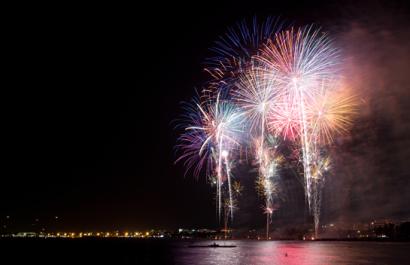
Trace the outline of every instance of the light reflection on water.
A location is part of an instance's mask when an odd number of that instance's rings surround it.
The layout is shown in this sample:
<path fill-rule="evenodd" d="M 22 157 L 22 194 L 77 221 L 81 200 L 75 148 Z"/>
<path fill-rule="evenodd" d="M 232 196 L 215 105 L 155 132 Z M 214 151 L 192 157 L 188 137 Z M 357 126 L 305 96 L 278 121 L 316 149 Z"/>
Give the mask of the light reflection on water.
<path fill-rule="evenodd" d="M 188 248 L 189 243 L 180 241 L 174 250 L 175 264 L 187 265 L 189 264 L 208 265 L 213 264 L 217 265 L 222 264 L 232 265 L 245 264 L 254 265 L 264 264 L 293 265 L 348 264 L 410 264 L 410 243 L 364 242 L 307 242 L 285 241 L 218 241 L 217 243 L 221 245 L 226 244 L 228 245 L 235 244 L 237 248 Z M 199 245 L 208 245 L 212 243 L 211 241 L 200 241 L 193 243 Z"/>

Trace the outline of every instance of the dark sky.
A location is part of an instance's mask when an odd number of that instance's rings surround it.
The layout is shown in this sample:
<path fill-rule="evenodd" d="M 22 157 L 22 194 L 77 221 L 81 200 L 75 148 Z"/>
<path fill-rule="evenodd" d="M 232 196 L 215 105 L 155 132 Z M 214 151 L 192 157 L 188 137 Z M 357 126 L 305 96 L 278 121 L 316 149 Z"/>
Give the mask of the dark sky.
<path fill-rule="evenodd" d="M 313 23 L 324 25 L 325 29 L 338 31 L 338 39 L 349 43 L 349 36 L 364 38 L 364 42 L 380 42 L 369 37 L 385 25 L 384 20 L 366 34 L 357 30 L 357 25 L 368 25 L 369 21 L 362 19 L 360 10 L 376 2 L 371 0 L 359 7 L 352 1 L 309 1 L 305 3 L 290 1 L 251 1 L 244 3 L 211 4 L 205 1 L 200 3 L 163 6 L 159 3 L 148 6 L 76 6 L 34 7 L 14 10 L 15 15 L 7 21 L 6 55 L 3 73 L 3 164 L 0 198 L 0 221 L 8 224 L 8 229 L 37 229 L 44 226 L 50 229 L 123 229 L 197 227 L 204 226 L 213 227 L 217 225 L 212 190 L 203 178 L 195 179 L 189 174 L 184 178 L 182 165 L 173 165 L 176 158 L 173 148 L 177 136 L 171 124 L 181 113 L 179 102 L 194 96 L 194 89 L 206 79 L 202 63 L 210 53 L 209 49 L 217 38 L 224 33 L 227 27 L 245 18 L 272 16 L 280 16 L 285 20 L 298 25 Z M 408 119 L 399 108 L 390 110 L 398 121 L 394 123 L 406 145 L 383 130 L 382 125 L 392 128 L 390 123 L 381 123 L 382 116 L 367 115 L 362 119 L 375 121 L 369 127 L 356 130 L 377 133 L 373 141 L 366 146 L 381 160 L 400 161 L 398 170 L 388 173 L 375 172 L 372 164 L 363 171 L 363 183 L 371 176 L 389 187 L 389 194 L 383 193 L 376 199 L 382 201 L 395 192 L 398 180 L 403 194 L 410 191 L 409 176 L 404 170 L 408 156 L 409 133 L 399 125 Z M 373 201 L 367 198 L 341 205 L 341 201 L 331 197 L 325 202 L 330 210 L 328 218 L 353 217 Z M 409 37 L 402 23 L 404 30 L 386 38 L 387 45 L 393 45 L 398 57 L 408 52 Z M 380 2 L 376 12 L 384 9 L 385 5 L 405 18 L 408 12 L 403 3 L 391 4 Z M 402 74 L 395 78 L 387 70 L 385 82 L 396 82 L 399 96 L 408 77 Z M 292 212 L 303 212 L 303 195 L 293 193 L 287 203 L 299 207 Z M 404 209 L 404 215 L 410 212 L 398 197 L 387 204 L 396 209 Z M 350 160 L 353 155 L 355 143 L 350 142 L 344 147 Z M 396 34 L 405 34 L 404 43 L 394 46 Z M 348 181 L 335 181 L 350 191 L 353 184 Z M 360 47 L 351 54 L 357 54 L 369 49 Z M 368 160 L 368 155 L 357 156 L 357 161 Z M 391 60 L 394 67 L 403 71 L 403 67 Z M 396 23 L 392 16 L 386 17 L 394 27 Z M 391 211 L 381 211 L 378 215 L 390 215 Z M 377 64 L 384 60 L 373 54 Z M 377 193 L 378 186 L 365 192 Z M 352 26 L 352 20 L 363 22 Z M 398 177 L 385 180 L 393 174 Z M 403 54 L 396 50 L 403 47 Z M 371 216 L 371 212 L 359 217 Z M 409 101 L 402 99 L 403 106 Z M 366 64 L 374 66 L 371 60 Z M 372 15 L 363 14 L 367 19 Z"/>

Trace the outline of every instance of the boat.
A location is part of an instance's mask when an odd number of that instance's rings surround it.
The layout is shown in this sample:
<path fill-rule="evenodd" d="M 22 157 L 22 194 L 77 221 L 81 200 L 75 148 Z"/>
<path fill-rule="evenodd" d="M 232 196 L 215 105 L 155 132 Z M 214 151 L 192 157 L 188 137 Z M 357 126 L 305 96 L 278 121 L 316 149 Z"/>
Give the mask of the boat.
<path fill-rule="evenodd" d="M 194 248 L 232 248 L 237 246 L 235 245 L 221 245 L 217 244 L 214 242 L 213 244 L 209 245 L 190 245 L 187 247 Z"/>

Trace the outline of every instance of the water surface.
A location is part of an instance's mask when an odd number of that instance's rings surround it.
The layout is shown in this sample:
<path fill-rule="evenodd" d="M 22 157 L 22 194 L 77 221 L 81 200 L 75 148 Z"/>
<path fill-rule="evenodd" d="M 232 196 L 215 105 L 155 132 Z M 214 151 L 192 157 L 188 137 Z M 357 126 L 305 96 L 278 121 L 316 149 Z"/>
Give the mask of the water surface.
<path fill-rule="evenodd" d="M 410 243 L 376 242 L 345 242 L 311 241 L 307 242 L 301 241 L 218 241 L 218 244 L 236 244 L 237 248 L 186 248 L 187 243 L 179 242 L 174 249 L 175 264 L 196 264 L 201 265 L 222 264 L 233 265 L 252 264 L 305 265 L 334 264 L 340 265 L 351 264 L 410 264 Z M 210 244 L 211 242 L 197 242 L 194 244 Z"/>
<path fill-rule="evenodd" d="M 307 242 L 301 241 L 251 241 L 247 240 L 229 241 L 217 241 L 218 244 L 235 244 L 237 248 L 187 248 L 190 244 L 205 245 L 213 244 L 213 241 L 181 241 L 161 239 L 104 238 L 62 239 L 0 239 L 0 264 L 119 264 L 161 264 L 184 265 L 269 265 L 321 265 L 325 264 L 338 265 L 391 265 L 410 265 L 410 243 L 374 242 L 349 242 L 311 241 Z"/>

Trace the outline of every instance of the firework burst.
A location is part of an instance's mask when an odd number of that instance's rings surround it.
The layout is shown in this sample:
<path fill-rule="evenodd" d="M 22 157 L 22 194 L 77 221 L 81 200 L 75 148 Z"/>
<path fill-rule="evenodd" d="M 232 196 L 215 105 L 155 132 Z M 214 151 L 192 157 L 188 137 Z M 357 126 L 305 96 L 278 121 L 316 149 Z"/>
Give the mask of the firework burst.
<path fill-rule="evenodd" d="M 231 183 L 231 171 L 233 155 L 231 151 L 239 145 L 239 134 L 242 130 L 239 120 L 242 115 L 235 106 L 228 102 L 220 100 L 218 95 L 215 102 L 210 101 L 202 104 L 197 100 L 184 104 L 187 113 L 183 116 L 184 124 L 184 133 L 179 137 L 177 147 L 181 150 L 182 154 L 175 162 L 183 160 L 187 170 L 193 169 L 195 176 L 200 173 L 201 169 L 205 167 L 208 175 L 216 171 L 217 192 L 218 212 L 220 217 L 221 212 L 223 183 L 227 181 L 229 200 L 233 203 Z"/>
<path fill-rule="evenodd" d="M 200 94 L 200 101 L 195 100 L 185 106 L 186 113 L 183 117 L 183 125 L 184 131 L 178 140 L 177 148 L 183 153 L 176 161 L 184 161 L 186 172 L 192 170 L 197 177 L 203 170 L 216 186 L 218 211 L 220 218 L 222 207 L 226 231 L 228 219 L 232 219 L 237 200 L 242 188 L 232 177 L 232 168 L 244 149 L 247 157 L 249 149 L 257 162 L 258 172 L 256 187 L 261 196 L 265 201 L 264 212 L 267 216 L 266 234 L 269 238 L 269 226 L 273 211 L 278 208 L 279 181 L 279 173 L 285 158 L 278 151 L 279 142 L 296 146 L 297 162 L 296 169 L 303 163 L 303 183 L 310 212 L 314 215 L 316 233 L 319 226 L 321 191 L 330 167 L 330 159 L 326 154 L 326 148 L 334 141 L 335 136 L 347 133 L 357 109 L 357 102 L 350 90 L 343 86 L 339 68 L 340 62 L 339 53 L 328 36 L 312 26 L 279 31 L 280 25 L 276 19 L 268 19 L 263 24 L 254 19 L 251 24 L 244 21 L 229 29 L 227 34 L 220 38 L 212 49 L 214 56 L 207 60 L 205 69 L 212 77 Z"/>
<path fill-rule="evenodd" d="M 229 28 L 227 32 L 217 40 L 211 50 L 214 55 L 206 60 L 204 70 L 211 76 L 211 80 L 207 84 L 207 88 L 203 91 L 207 97 L 212 97 L 219 93 L 224 96 L 228 95 L 235 86 L 240 75 L 247 70 L 252 61 L 252 57 L 258 54 L 260 47 L 270 39 L 282 28 L 283 24 L 280 20 L 270 17 L 260 22 L 255 16 L 251 21 L 244 20 Z"/>
<path fill-rule="evenodd" d="M 332 144 L 335 135 L 340 135 L 347 134 L 349 129 L 353 123 L 353 117 L 357 114 L 358 108 L 357 97 L 351 93 L 348 89 L 336 89 L 334 90 L 327 90 L 317 96 L 310 105 L 307 112 L 308 120 L 311 122 L 310 126 L 312 140 L 324 144 Z"/>
<path fill-rule="evenodd" d="M 190 102 L 184 102 L 183 105 L 185 112 L 180 120 L 180 124 L 176 127 L 184 129 L 184 131 L 178 139 L 176 147 L 182 154 L 177 158 L 176 163 L 183 161 L 186 168 L 185 173 L 186 175 L 192 169 L 194 176 L 198 177 L 201 171 L 205 168 L 206 175 L 209 175 L 214 166 L 214 162 L 212 154 L 212 146 L 208 136 L 205 130 L 198 129 L 198 130 L 187 128 L 204 128 L 205 126 L 203 122 L 203 112 L 199 109 L 201 109 L 199 101 L 195 98 Z"/>
<path fill-rule="evenodd" d="M 267 118 L 267 114 L 271 107 L 279 96 L 279 90 L 277 90 L 276 81 L 274 78 L 267 78 L 265 71 L 253 66 L 239 77 L 236 88 L 233 92 L 233 98 L 242 109 L 250 127 L 251 134 L 259 135 L 264 139 L 265 123 Z"/>

